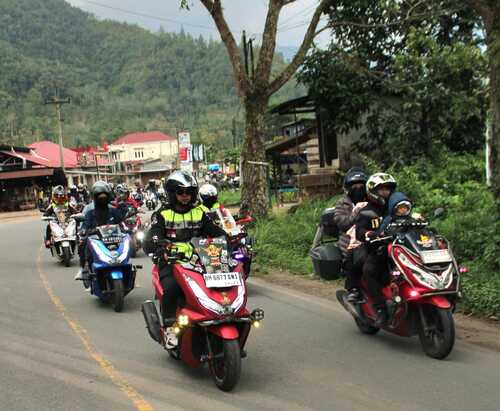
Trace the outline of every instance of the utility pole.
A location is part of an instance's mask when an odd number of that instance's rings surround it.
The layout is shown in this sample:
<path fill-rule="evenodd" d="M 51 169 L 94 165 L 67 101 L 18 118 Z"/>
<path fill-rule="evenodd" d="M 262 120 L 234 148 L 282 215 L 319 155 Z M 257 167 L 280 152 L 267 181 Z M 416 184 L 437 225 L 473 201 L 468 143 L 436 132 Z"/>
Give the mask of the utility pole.
<path fill-rule="evenodd" d="M 56 91 L 55 96 L 49 99 L 45 100 L 45 105 L 54 105 L 56 109 L 56 114 L 58 119 L 59 131 L 59 136 L 60 158 L 60 163 L 63 173 L 65 173 L 64 157 L 63 152 L 63 127 L 62 125 L 64 121 L 62 114 L 62 105 L 71 103 L 70 97 L 64 99 L 60 99 L 58 93 L 58 89 L 56 86 Z"/>

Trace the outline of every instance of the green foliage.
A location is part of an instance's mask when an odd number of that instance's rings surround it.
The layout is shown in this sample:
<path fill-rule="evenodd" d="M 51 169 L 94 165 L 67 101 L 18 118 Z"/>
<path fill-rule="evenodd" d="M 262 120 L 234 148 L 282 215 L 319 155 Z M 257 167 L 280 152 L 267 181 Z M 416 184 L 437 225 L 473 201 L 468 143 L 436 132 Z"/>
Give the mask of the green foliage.
<path fill-rule="evenodd" d="M 58 86 L 61 96 L 72 95 L 72 104 L 64 107 L 66 145 L 93 144 L 112 140 L 124 133 L 143 130 L 159 130 L 171 134 L 181 129 L 190 129 L 194 142 L 204 142 L 215 151 L 230 146 L 233 141 L 232 120 L 241 118 L 243 111 L 238 109 L 239 101 L 234 86 L 233 74 L 226 50 L 222 43 L 192 37 L 183 32 L 176 34 L 162 32 L 154 34 L 136 26 L 108 21 L 101 21 L 62 0 L 0 0 L 0 139 L 9 137 L 12 123 L 16 133 L 24 137 L 25 141 L 50 137 L 56 129 L 54 112 L 42 102 L 54 93 L 54 86 Z M 297 92 L 291 87 L 285 87 L 280 98 L 285 98 Z M 244 131 L 241 123 L 237 122 L 238 143 Z M 285 66 L 283 59 L 277 55 L 275 62 L 277 68 Z"/>
<path fill-rule="evenodd" d="M 227 207 L 240 204 L 241 199 L 241 194 L 240 190 L 230 191 L 232 190 L 225 190 L 220 192 L 218 198 L 220 203 L 221 203 Z"/>
<path fill-rule="evenodd" d="M 327 207 L 333 205 L 333 200 L 316 200 L 303 203 L 294 214 L 284 214 L 274 215 L 258 220 L 253 230 L 253 234 L 257 240 L 255 248 L 257 253 L 256 262 L 266 270 L 272 267 L 278 268 L 298 274 L 307 274 L 312 273 L 312 264 L 308 254 L 321 213 Z"/>
<path fill-rule="evenodd" d="M 347 2 L 341 1 L 332 3 L 330 14 L 331 23 L 353 22 L 336 27 L 330 48 L 326 50 L 316 50 L 310 55 L 298 77 L 299 81 L 306 85 L 323 110 L 328 134 L 337 134 L 361 127 L 358 148 L 388 166 L 395 163 L 403 164 L 420 157 L 431 157 L 443 147 L 456 152 L 475 151 L 483 145 L 486 110 L 486 87 L 483 80 L 486 76 L 486 61 L 473 30 L 476 21 L 471 10 L 454 0 L 429 4 L 424 2 L 376 1 L 357 0 Z M 424 14 L 429 17 L 407 21 L 408 13 L 415 16 Z"/>
<path fill-rule="evenodd" d="M 415 204 L 415 210 L 428 217 L 434 227 L 449 240 L 458 262 L 469 267 L 470 272 L 462 276 L 462 284 L 464 292 L 463 308 L 467 311 L 490 315 L 500 313 L 500 228 L 499 209 L 490 191 L 485 187 L 484 174 L 484 163 L 482 156 L 469 154 L 462 155 L 450 154 L 442 154 L 435 161 L 421 160 L 408 167 L 388 169 L 398 180 L 398 190 L 405 192 Z M 256 249 L 258 252 L 256 260 L 260 266 L 275 267 L 299 274 L 308 274 L 312 272 L 312 267 L 308 253 L 320 215 L 323 209 L 336 203 L 332 200 L 305 201 L 293 215 L 277 215 L 258 221 L 254 230 L 257 241 Z M 446 208 L 446 216 L 442 219 L 433 219 L 433 211 L 440 207 Z M 380 166 L 371 161 L 369 165 L 370 172 L 380 171 Z"/>

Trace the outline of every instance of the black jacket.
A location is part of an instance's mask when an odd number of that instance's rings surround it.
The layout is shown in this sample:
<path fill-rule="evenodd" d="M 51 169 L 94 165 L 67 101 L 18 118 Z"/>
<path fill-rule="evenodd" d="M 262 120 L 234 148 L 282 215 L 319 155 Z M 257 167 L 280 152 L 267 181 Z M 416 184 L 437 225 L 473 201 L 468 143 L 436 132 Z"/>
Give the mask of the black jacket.
<path fill-rule="evenodd" d="M 368 203 L 366 207 L 362 209 L 355 221 L 356 231 L 356 239 L 362 242 L 366 242 L 366 234 L 369 232 L 374 232 L 378 233 L 380 229 L 385 212 L 385 208 L 376 205 L 372 203 Z M 364 212 L 368 212 L 371 211 L 377 216 L 369 217 L 364 215 Z"/>

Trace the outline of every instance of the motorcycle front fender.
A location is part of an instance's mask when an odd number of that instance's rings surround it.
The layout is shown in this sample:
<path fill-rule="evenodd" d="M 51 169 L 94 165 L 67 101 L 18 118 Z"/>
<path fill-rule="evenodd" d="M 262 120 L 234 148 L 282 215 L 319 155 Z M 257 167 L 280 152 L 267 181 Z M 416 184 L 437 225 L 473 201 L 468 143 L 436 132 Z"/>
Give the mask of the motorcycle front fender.
<path fill-rule="evenodd" d="M 208 328 L 209 332 L 222 338 L 223 339 L 228 340 L 232 340 L 239 339 L 239 334 L 238 330 L 235 325 L 225 324 L 221 324 L 223 325 L 212 326 Z"/>
<path fill-rule="evenodd" d="M 448 298 L 442 295 L 433 295 L 435 296 L 423 297 L 419 302 L 419 304 L 426 304 L 435 306 L 442 309 L 448 309 L 452 307 L 452 305 Z"/>

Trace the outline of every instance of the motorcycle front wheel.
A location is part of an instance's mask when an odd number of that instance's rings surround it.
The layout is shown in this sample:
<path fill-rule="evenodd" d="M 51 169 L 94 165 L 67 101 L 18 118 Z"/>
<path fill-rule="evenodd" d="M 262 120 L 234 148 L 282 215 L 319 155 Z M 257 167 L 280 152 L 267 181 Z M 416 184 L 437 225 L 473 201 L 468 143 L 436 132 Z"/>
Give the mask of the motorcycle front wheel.
<path fill-rule="evenodd" d="M 424 352 L 430 357 L 437 359 L 443 359 L 448 356 L 454 346 L 455 338 L 455 330 L 454 321 L 451 309 L 444 309 L 429 305 L 423 305 L 419 315 L 425 315 L 425 322 L 428 328 L 424 330 L 423 321 L 419 322 L 418 332 L 420 341 Z"/>
<path fill-rule="evenodd" d="M 239 341 L 237 340 L 226 340 L 217 336 L 211 335 L 211 345 L 213 357 L 209 362 L 209 366 L 212 377 L 217 387 L 223 391 L 229 392 L 235 387 L 239 380 L 241 372 L 241 355 Z"/>
<path fill-rule="evenodd" d="M 63 256 L 63 262 L 65 267 L 70 267 L 71 263 L 71 252 L 69 247 L 64 247 L 62 248 Z"/>
<path fill-rule="evenodd" d="M 120 279 L 116 279 L 114 280 L 113 281 L 113 293 L 112 304 L 115 312 L 121 312 L 123 308 L 124 302 L 124 290 L 123 281 Z"/>

